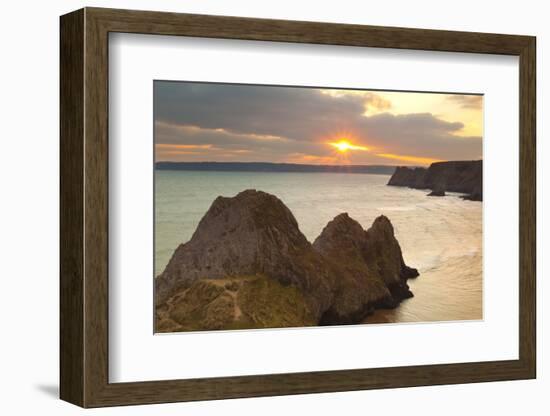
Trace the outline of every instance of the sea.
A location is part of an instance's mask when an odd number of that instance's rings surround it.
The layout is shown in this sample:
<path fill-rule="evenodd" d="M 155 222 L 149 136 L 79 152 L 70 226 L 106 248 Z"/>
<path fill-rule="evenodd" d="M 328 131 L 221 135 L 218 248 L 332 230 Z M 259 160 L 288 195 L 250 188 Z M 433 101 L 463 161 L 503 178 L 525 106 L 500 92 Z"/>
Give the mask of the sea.
<path fill-rule="evenodd" d="M 482 235 L 482 203 L 463 200 L 459 194 L 449 194 L 444 197 L 427 197 L 427 191 L 386 185 L 390 176 L 376 174 L 334 173 L 234 172 L 183 171 L 157 170 L 155 174 L 155 274 L 160 274 L 164 269 L 176 247 L 190 239 L 199 222 L 217 196 L 231 197 L 246 189 L 256 189 L 276 195 L 293 213 L 303 234 L 312 243 L 328 222 L 341 212 L 346 212 L 367 230 L 378 215 L 386 215 L 392 223 L 407 265 L 418 269 L 420 277 L 408 281 L 414 297 L 406 300 L 397 308 L 389 310 L 378 310 L 367 318 L 364 323 L 390 323 L 479 320 L 483 318 Z"/>

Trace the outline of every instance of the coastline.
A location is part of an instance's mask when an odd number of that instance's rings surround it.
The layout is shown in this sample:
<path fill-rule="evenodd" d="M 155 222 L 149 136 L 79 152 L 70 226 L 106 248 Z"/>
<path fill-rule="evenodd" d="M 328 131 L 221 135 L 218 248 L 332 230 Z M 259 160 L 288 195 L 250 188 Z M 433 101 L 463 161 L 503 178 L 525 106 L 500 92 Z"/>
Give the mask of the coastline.
<path fill-rule="evenodd" d="M 441 311 L 429 317 L 414 318 L 419 314 L 412 306 L 424 304 L 422 293 L 427 292 L 419 286 L 425 273 L 428 281 L 442 274 L 433 268 L 435 253 L 443 254 L 441 248 L 456 252 L 465 247 L 481 247 L 481 204 L 463 200 L 452 194 L 445 198 L 427 198 L 424 191 L 413 189 L 388 187 L 386 176 L 372 175 L 322 174 L 308 175 L 287 173 L 273 175 L 267 174 L 257 175 L 250 173 L 216 173 L 166 172 L 159 172 L 162 180 L 172 177 L 183 187 L 171 190 L 172 203 L 178 206 L 188 206 L 189 198 L 200 202 L 201 197 L 196 189 L 206 189 L 212 183 L 218 183 L 219 188 L 209 190 L 210 196 L 220 190 L 229 195 L 241 183 L 262 185 L 279 195 L 296 216 L 300 227 L 310 242 L 319 234 L 325 223 L 339 212 L 352 207 L 349 214 L 366 228 L 378 214 L 385 214 L 390 218 L 396 229 L 396 236 L 402 248 L 406 263 L 419 268 L 422 277 L 409 283 L 416 297 L 403 302 L 395 311 L 404 311 L 400 318 L 386 318 L 384 322 L 406 322 L 481 319 L 468 312 L 476 309 L 474 304 L 480 303 L 481 295 L 466 300 L 464 309 L 446 317 Z M 207 208 L 190 207 L 185 215 L 186 223 L 195 224 L 188 227 L 187 236 L 191 236 L 198 221 L 191 218 L 201 216 Z M 482 291 L 482 277 L 480 272 L 465 283 L 464 293 Z M 186 224 L 173 225 L 180 230 L 177 238 L 180 243 L 186 238 L 180 227 Z M 443 291 L 441 295 L 451 299 L 458 294 Z M 304 189 L 300 190 L 292 183 L 301 183 Z M 453 241 L 457 235 L 463 236 L 462 241 Z M 174 195 L 182 196 L 179 203 Z M 311 217 L 312 208 L 317 213 Z M 464 227 L 468 224 L 474 228 Z M 169 251 L 175 249 L 173 244 Z M 370 322 L 376 318 L 366 319 Z M 195 182 L 195 187 L 190 186 Z M 447 302 L 443 297 L 442 302 Z"/>

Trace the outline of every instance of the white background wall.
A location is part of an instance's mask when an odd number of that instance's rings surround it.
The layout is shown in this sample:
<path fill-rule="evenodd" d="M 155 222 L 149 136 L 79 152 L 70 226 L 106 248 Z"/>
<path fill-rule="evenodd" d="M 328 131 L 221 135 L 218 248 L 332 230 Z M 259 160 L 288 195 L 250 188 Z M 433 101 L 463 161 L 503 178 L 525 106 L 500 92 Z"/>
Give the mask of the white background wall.
<path fill-rule="evenodd" d="M 549 287 L 544 281 L 543 246 L 549 235 L 548 221 L 543 221 L 542 212 L 549 209 L 548 192 L 543 194 L 543 183 L 547 182 L 549 170 L 541 165 L 550 162 L 550 147 L 543 139 L 544 103 L 550 101 L 547 60 L 550 56 L 550 29 L 545 1 L 463 1 L 458 2 L 390 0 L 374 3 L 346 0 L 300 2 L 296 0 L 261 1 L 232 0 L 223 2 L 214 0 L 174 1 L 74 1 L 62 0 L 21 2 L 4 2 L 1 14 L 0 113 L 0 184 L 2 191 L 0 207 L 0 272 L 3 283 L 0 290 L 1 343 L 0 348 L 0 408 L 3 414 L 77 414 L 83 410 L 58 400 L 58 156 L 59 53 L 58 16 L 84 6 L 96 6 L 303 20 L 536 35 L 538 44 L 538 214 L 538 318 L 539 344 L 538 380 L 389 390 L 252 399 L 92 410 L 88 414 L 166 414 L 191 415 L 230 414 L 248 415 L 315 414 L 320 415 L 347 414 L 462 415 L 466 414 L 547 415 L 550 407 L 547 397 L 550 386 L 550 361 L 544 356 L 549 332 L 542 331 L 548 309 L 542 303 L 550 298 Z"/>

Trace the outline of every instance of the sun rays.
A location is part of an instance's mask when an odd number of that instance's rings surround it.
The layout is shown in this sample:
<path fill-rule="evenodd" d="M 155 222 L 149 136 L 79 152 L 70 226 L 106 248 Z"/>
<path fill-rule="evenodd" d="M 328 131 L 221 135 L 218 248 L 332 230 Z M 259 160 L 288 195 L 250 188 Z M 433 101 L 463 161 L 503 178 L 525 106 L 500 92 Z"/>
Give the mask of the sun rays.
<path fill-rule="evenodd" d="M 368 151 L 370 150 L 368 147 L 360 145 L 356 145 L 351 143 L 346 139 L 340 139 L 339 141 L 333 142 L 329 142 L 328 144 L 333 147 L 338 151 L 342 153 L 344 153 L 350 150 Z"/>

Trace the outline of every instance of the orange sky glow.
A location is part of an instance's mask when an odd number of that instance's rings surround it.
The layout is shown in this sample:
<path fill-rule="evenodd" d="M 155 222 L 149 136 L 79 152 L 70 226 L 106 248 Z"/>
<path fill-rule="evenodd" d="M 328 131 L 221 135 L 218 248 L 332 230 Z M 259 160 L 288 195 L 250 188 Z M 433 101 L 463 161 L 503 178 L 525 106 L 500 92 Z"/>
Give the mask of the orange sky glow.
<path fill-rule="evenodd" d="M 202 161 L 277 162 L 315 164 L 334 164 L 425 165 L 444 160 L 469 160 L 482 158 L 483 113 L 483 96 L 470 95 L 324 89 L 174 82 L 155 82 L 155 160 L 160 161 Z"/>

